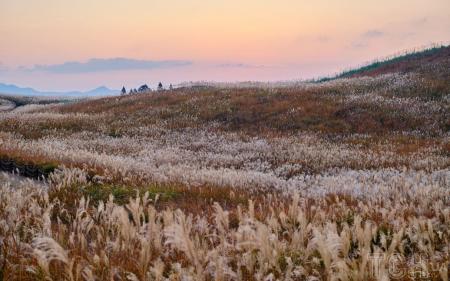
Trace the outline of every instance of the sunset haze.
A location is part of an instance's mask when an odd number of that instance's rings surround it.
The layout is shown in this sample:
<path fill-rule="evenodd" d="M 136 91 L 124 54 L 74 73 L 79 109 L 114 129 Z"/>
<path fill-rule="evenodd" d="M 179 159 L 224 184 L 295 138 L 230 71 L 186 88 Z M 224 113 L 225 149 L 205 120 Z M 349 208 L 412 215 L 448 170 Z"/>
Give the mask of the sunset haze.
<path fill-rule="evenodd" d="M 236 81 L 241 80 L 285 80 L 310 78 L 329 74 L 383 55 L 432 43 L 446 43 L 450 37 L 450 2 L 446 0 L 420 1 L 358 1 L 354 0 L 338 1 L 177 1 L 91 1 L 83 0 L 77 1 L 55 0 L 21 1 L 3 0 L 0 4 L 0 32 L 2 40 L 0 47 L 0 82 L 9 82 L 48 90 L 85 89 L 100 85 L 119 87 L 123 84 L 133 86 L 140 83 L 177 82 L 192 80 Z M 159 61 L 180 61 L 189 63 L 136 68 L 130 65 L 123 69 L 105 67 L 100 71 L 89 71 L 90 64 L 78 71 L 49 71 L 48 67 L 63 65 L 68 62 L 85 63 L 92 59 L 110 60 L 117 58 L 150 62 Z"/>

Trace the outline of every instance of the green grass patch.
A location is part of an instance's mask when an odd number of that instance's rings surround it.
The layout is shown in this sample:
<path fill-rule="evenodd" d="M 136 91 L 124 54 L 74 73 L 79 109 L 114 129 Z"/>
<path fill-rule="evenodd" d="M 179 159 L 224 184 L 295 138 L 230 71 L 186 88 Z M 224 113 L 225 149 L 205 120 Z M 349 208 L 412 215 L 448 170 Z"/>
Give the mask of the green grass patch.
<path fill-rule="evenodd" d="M 158 201 L 170 201 L 176 199 L 181 196 L 181 192 L 177 191 L 173 187 L 164 185 L 157 184 L 153 184 L 149 186 L 143 187 L 134 187 L 119 185 L 109 185 L 91 184 L 84 189 L 84 195 L 92 200 L 96 205 L 100 200 L 104 202 L 108 200 L 110 194 L 114 196 L 114 201 L 120 205 L 127 204 L 130 198 L 135 198 L 138 192 L 141 197 L 147 192 L 152 200 L 155 200 L 158 195 Z"/>
<path fill-rule="evenodd" d="M 376 70 L 387 65 L 390 65 L 403 62 L 407 62 L 424 58 L 431 56 L 443 50 L 449 46 L 441 45 L 443 46 L 436 46 L 432 47 L 419 51 L 413 51 L 391 58 L 381 59 L 377 59 L 370 63 L 354 69 L 346 70 L 334 76 L 330 77 L 324 77 L 314 81 L 320 83 L 329 81 L 341 78 L 348 78 L 357 75 Z"/>

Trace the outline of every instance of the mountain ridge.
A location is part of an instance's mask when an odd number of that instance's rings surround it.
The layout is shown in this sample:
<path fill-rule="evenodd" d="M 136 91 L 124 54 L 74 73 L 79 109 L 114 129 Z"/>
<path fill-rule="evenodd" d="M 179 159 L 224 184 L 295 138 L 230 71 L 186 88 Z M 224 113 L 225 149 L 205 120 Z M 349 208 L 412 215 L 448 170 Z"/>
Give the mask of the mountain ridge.
<path fill-rule="evenodd" d="M 85 91 L 41 91 L 34 89 L 30 87 L 22 87 L 12 84 L 0 83 L 0 93 L 7 94 L 17 95 L 32 96 L 51 96 L 74 97 L 79 97 L 102 96 L 106 96 L 118 94 L 121 91 L 102 86 L 100 86 L 91 90 Z"/>

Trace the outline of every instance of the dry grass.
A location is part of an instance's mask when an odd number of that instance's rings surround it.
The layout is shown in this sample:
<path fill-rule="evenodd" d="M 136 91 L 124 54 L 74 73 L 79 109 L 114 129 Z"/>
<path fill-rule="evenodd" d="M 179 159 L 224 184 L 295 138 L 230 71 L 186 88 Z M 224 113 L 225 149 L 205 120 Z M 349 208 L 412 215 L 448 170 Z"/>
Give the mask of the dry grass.
<path fill-rule="evenodd" d="M 170 91 L 84 101 L 67 105 L 31 106 L 0 114 L 0 159 L 7 159 L 15 165 L 41 169 L 51 167 L 54 171 L 45 183 L 22 180 L 16 176 L 0 175 L 0 280 L 342 280 L 421 280 L 417 274 L 428 280 L 448 280 L 450 225 L 450 179 L 449 104 L 450 82 L 442 74 L 448 69 L 428 64 L 418 73 L 394 74 L 372 78 L 344 79 L 319 84 L 303 83 L 275 87 L 245 86 L 186 87 Z"/>
<path fill-rule="evenodd" d="M 2 238 L 2 276 L 7 280 L 182 280 L 302 280 L 385 280 L 392 277 L 392 270 L 403 269 L 397 280 L 416 280 L 413 272 L 420 272 L 429 280 L 447 280 L 448 276 L 450 222 L 448 176 L 442 178 L 441 186 L 435 186 L 439 181 L 429 184 L 422 180 L 423 184 L 407 187 L 391 187 L 379 190 L 378 196 L 365 196 L 358 198 L 342 194 L 330 194 L 324 197 L 311 197 L 306 194 L 297 194 L 290 198 L 274 194 L 264 196 L 258 201 L 241 202 L 237 207 L 224 208 L 218 203 L 208 203 L 208 209 L 194 215 L 170 208 L 158 208 L 159 200 L 148 192 L 124 205 L 115 203 L 112 198 L 94 203 L 90 200 L 74 194 L 73 189 L 86 189 L 87 182 L 83 172 L 66 170 L 55 174 L 48 193 L 25 182 L 15 190 L 3 185 L 0 194 L 0 212 L 4 214 L 0 231 Z"/>
<path fill-rule="evenodd" d="M 168 93 L 156 93 L 84 102 L 61 108 L 59 111 L 65 113 L 107 113 L 118 118 L 129 119 L 131 114 L 138 124 L 147 125 L 165 123 L 171 128 L 198 127 L 211 122 L 218 122 L 223 130 L 244 131 L 251 134 L 272 133 L 288 134 L 299 131 L 321 132 L 327 134 L 349 134 L 353 133 L 376 134 L 386 134 L 394 132 L 416 131 L 434 134 L 446 129 L 447 113 L 441 111 L 432 117 L 414 115 L 411 108 L 391 104 L 383 89 L 391 83 L 390 79 L 369 81 L 366 85 L 321 85 L 316 87 L 271 89 L 250 88 L 242 89 L 218 89 L 212 88 L 190 89 L 182 88 Z M 423 88 L 429 89 L 429 99 L 438 93 L 449 93 L 450 85 L 447 79 L 434 84 L 433 80 L 420 82 L 422 86 L 415 89 L 404 89 L 399 93 L 395 93 L 395 98 L 403 96 L 410 98 L 420 97 L 416 103 L 428 106 L 428 99 L 422 93 Z M 348 102 L 355 92 L 370 92 L 378 91 L 378 96 L 386 98 L 386 103 L 364 101 Z M 433 126 L 430 126 L 430 122 L 439 122 Z"/>

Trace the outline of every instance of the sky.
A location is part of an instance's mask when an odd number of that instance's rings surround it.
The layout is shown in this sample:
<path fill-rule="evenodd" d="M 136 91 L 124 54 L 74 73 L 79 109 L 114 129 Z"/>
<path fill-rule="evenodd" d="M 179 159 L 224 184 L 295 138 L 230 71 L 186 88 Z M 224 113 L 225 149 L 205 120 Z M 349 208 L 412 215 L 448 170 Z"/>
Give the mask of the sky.
<path fill-rule="evenodd" d="M 85 90 L 103 85 L 111 88 L 134 87 L 146 83 L 152 86 L 160 81 L 174 84 L 185 81 L 271 81 L 307 79 L 332 74 L 374 59 L 434 43 L 448 44 L 450 40 L 450 0 L 444 0 L 204 0 L 0 0 L 0 82 L 32 87 L 41 90 Z"/>

